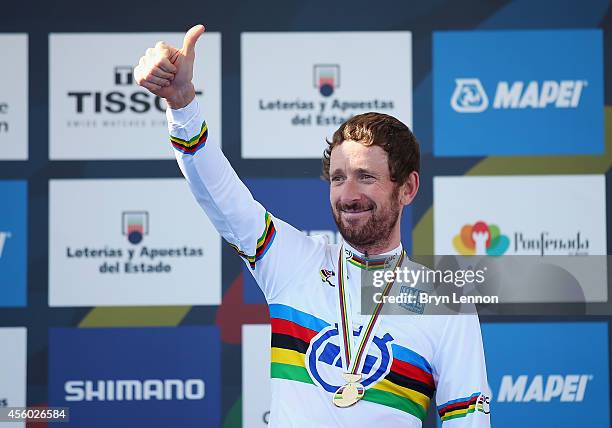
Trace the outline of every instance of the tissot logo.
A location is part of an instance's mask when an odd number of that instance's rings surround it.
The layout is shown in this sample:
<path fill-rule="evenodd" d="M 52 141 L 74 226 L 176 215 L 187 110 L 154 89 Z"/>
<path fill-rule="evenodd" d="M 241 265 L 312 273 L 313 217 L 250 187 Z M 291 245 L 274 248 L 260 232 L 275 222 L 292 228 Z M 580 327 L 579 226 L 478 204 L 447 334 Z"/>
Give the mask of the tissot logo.
<path fill-rule="evenodd" d="M 101 90 L 85 91 L 71 91 L 66 94 L 73 101 L 74 111 L 79 114 L 88 113 L 105 113 L 119 114 L 128 110 L 134 113 L 146 113 L 152 110 L 156 110 L 160 112 L 165 112 L 165 104 L 162 99 L 133 84 L 132 68 L 128 66 L 115 66 L 113 72 L 108 74 L 116 87 L 115 90 L 105 91 Z"/>
<path fill-rule="evenodd" d="M 568 402 L 583 402 L 587 389 L 588 383 L 594 379 L 594 375 L 580 375 L 576 374 L 566 375 L 552 374 L 554 375 L 537 375 L 530 378 L 528 375 L 520 375 L 515 378 L 509 374 L 502 377 L 500 388 L 497 396 L 499 402 L 549 402 L 553 401 Z"/>
<path fill-rule="evenodd" d="M 106 33 L 93 33 L 49 34 L 49 155 L 51 159 L 75 160 L 79 159 L 104 160 L 119 159 L 169 159 L 174 157 L 170 144 L 149 144 L 150 141 L 162 141 L 167 133 L 167 125 L 165 116 L 166 102 L 136 84 L 133 74 L 134 63 L 158 40 L 163 40 L 174 46 L 184 35 L 177 33 Z M 207 113 L 207 122 L 216 139 L 220 137 L 220 35 L 206 32 L 196 50 L 203 52 L 196 54 L 194 83 L 199 104 Z"/>
<path fill-rule="evenodd" d="M 133 70 L 131 66 L 116 66 L 115 69 L 115 85 L 120 86 L 124 85 L 128 86 L 133 84 Z"/>
<path fill-rule="evenodd" d="M 10 237 L 11 239 L 11 234 L 10 232 L 6 232 L 0 231 L 0 258 L 2 257 L 6 242 Z"/>
<path fill-rule="evenodd" d="M 202 400 L 205 396 L 205 383 L 203 379 L 159 379 L 137 380 L 69 380 L 64 383 L 65 401 L 130 401 L 153 400 Z"/>

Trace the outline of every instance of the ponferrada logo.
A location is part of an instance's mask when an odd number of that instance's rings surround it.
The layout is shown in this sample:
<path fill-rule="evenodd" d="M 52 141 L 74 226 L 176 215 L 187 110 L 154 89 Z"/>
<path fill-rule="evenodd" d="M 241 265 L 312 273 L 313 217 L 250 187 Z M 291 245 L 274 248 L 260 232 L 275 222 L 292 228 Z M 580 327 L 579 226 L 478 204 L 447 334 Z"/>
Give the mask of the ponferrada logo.
<path fill-rule="evenodd" d="M 475 255 L 481 255 L 498 256 L 504 254 L 507 250 L 509 246 L 509 238 L 501 233 L 500 228 L 496 225 L 492 224 L 488 224 L 483 221 L 479 221 L 472 225 L 467 224 L 462 227 L 460 233 L 453 238 L 453 246 L 460 255 L 468 256 Z"/>

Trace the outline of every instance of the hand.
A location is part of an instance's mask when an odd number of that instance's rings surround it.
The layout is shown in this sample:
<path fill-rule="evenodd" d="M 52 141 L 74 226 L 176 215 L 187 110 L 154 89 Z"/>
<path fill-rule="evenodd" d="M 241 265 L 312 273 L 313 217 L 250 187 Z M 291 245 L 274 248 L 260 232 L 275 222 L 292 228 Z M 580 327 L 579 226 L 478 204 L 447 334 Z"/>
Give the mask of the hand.
<path fill-rule="evenodd" d="M 134 78 L 137 83 L 147 89 L 152 93 L 165 99 L 171 108 L 176 109 L 184 107 L 195 98 L 195 90 L 192 82 L 193 74 L 193 67 L 195 56 L 195 45 L 200 36 L 204 33 L 205 29 L 203 25 L 195 25 L 185 35 L 182 48 L 178 49 L 163 42 L 158 42 L 154 48 L 147 49 L 145 56 L 141 57 L 138 65 L 134 70 Z"/>

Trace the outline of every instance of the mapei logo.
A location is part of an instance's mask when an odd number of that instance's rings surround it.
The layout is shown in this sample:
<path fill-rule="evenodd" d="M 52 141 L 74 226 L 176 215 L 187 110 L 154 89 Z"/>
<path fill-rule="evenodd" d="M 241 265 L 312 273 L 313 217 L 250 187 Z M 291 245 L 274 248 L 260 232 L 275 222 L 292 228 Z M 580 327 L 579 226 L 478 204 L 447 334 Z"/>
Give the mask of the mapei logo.
<path fill-rule="evenodd" d="M 500 388 L 498 395 L 498 402 L 550 402 L 556 400 L 563 402 L 582 402 L 589 382 L 593 380 L 593 375 L 537 375 L 530 379 L 528 375 L 520 375 L 515 379 L 510 375 L 506 375 L 502 377 Z"/>
<path fill-rule="evenodd" d="M 69 380 L 64 383 L 65 401 L 132 401 L 155 400 L 202 400 L 205 396 L 205 383 L 203 379 L 149 379 L 145 380 Z"/>
<path fill-rule="evenodd" d="M 453 246 L 458 253 L 465 256 L 480 255 L 497 256 L 502 255 L 507 251 L 510 242 L 508 237 L 502 234 L 499 227 L 493 224 L 488 224 L 482 221 L 478 221 L 473 225 L 464 225 L 461 229 L 460 233 L 453 238 Z"/>
<path fill-rule="evenodd" d="M 462 113 L 476 113 L 481 112 L 487 109 L 489 103 L 488 98 L 479 79 L 471 78 L 464 78 L 460 79 L 455 79 L 456 86 L 451 99 L 451 107 L 456 111 Z"/>
<path fill-rule="evenodd" d="M 319 385 L 330 393 L 337 391 L 345 382 L 340 375 L 341 371 L 337 369 L 343 367 L 340 352 L 340 347 L 336 345 L 339 335 L 337 325 L 324 328 L 312 339 L 305 356 L 306 365 L 311 378 Z M 364 362 L 362 371 L 363 379 L 360 383 L 366 388 L 384 378 L 389 371 L 392 358 L 391 345 L 393 337 L 387 332 L 382 338 L 375 336 Z M 358 337 L 363 327 L 353 332 L 354 336 Z"/>
<path fill-rule="evenodd" d="M 499 81 L 496 88 L 492 108 L 497 110 L 510 109 L 544 109 L 549 107 L 560 108 L 575 108 L 579 106 L 583 90 L 589 83 L 585 80 L 546 80 L 542 81 L 517 81 L 513 82 Z M 478 78 L 459 78 L 455 80 L 456 86 L 451 98 L 451 106 L 457 113 L 479 113 L 485 111 L 489 106 L 489 99 L 481 82 Z"/>
<path fill-rule="evenodd" d="M 126 211 L 122 213 L 122 234 L 127 237 L 129 242 L 135 245 L 140 243 L 145 235 L 147 235 L 149 230 L 149 219 L 148 212 L 144 211 Z"/>
<path fill-rule="evenodd" d="M 334 90 L 340 86 L 340 66 L 336 64 L 318 64 L 314 65 L 313 72 L 314 87 L 319 91 L 322 96 L 327 97 L 331 96 L 334 92 Z"/>
<path fill-rule="evenodd" d="M 0 258 L 2 257 L 6 243 L 9 238 L 11 238 L 11 233 L 9 232 L 4 232 L 0 231 Z"/>

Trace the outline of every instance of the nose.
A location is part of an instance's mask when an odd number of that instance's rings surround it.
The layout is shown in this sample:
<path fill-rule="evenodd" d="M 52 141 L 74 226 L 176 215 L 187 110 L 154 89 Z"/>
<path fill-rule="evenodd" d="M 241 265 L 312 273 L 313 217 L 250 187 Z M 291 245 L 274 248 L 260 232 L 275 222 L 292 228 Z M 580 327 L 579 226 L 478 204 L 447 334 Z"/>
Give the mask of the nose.
<path fill-rule="evenodd" d="M 347 178 L 343 184 L 341 190 L 341 194 L 340 198 L 341 202 L 346 203 L 358 201 L 360 200 L 362 196 L 361 191 L 357 182 L 351 178 Z"/>

